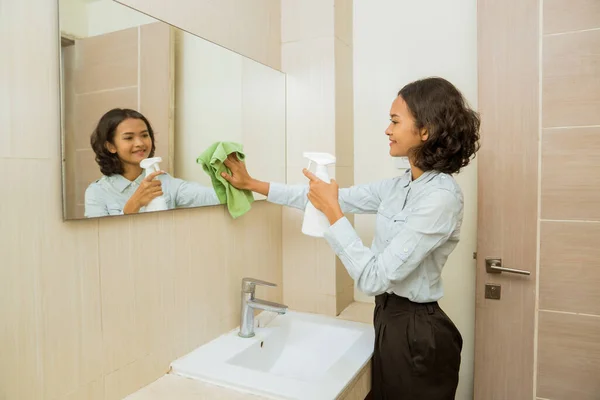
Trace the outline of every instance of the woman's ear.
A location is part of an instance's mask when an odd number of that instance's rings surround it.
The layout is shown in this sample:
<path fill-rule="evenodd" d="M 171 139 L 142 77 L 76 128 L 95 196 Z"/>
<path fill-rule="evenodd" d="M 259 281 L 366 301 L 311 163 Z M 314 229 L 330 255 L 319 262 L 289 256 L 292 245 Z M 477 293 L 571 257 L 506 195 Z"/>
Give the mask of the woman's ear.
<path fill-rule="evenodd" d="M 117 150 L 115 146 L 111 143 L 107 141 L 106 143 L 105 141 L 105 147 L 110 153 L 115 154 L 117 153 Z"/>
<path fill-rule="evenodd" d="M 422 141 L 424 142 L 428 140 L 428 130 L 426 128 L 422 128 L 420 132 L 420 136 Z"/>

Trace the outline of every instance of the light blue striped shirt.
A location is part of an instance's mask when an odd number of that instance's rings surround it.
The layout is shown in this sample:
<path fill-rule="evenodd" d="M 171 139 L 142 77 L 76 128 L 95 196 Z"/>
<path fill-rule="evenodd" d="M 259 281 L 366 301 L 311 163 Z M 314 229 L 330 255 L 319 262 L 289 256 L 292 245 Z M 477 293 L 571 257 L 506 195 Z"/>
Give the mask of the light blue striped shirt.
<path fill-rule="evenodd" d="M 458 243 L 463 215 L 463 197 L 461 189 L 452 176 L 434 171 L 426 172 L 416 180 L 411 180 L 411 174 L 409 170 L 403 176 L 339 190 L 339 201 L 344 213 L 377 214 L 374 239 L 371 247 L 366 247 L 347 218 L 342 218 L 330 227 L 325 237 L 356 283 L 358 289 L 369 295 L 377 295 L 386 292 L 398 295 L 420 303 L 440 300 L 443 295 L 441 272 L 448 257 Z M 308 185 L 286 185 L 271 183 L 268 200 L 274 203 L 304 209 L 307 203 Z"/>
<path fill-rule="evenodd" d="M 130 181 L 121 175 L 104 176 L 87 187 L 85 194 L 85 218 L 123 214 L 123 207 L 138 188 L 145 176 L 143 172 L 135 181 Z M 190 182 L 175 178 L 168 174 L 162 174 L 157 177 L 161 182 L 163 194 L 169 209 L 215 205 L 221 204 L 213 188 L 206 187 L 194 182 Z M 140 212 L 144 211 L 143 207 Z"/>

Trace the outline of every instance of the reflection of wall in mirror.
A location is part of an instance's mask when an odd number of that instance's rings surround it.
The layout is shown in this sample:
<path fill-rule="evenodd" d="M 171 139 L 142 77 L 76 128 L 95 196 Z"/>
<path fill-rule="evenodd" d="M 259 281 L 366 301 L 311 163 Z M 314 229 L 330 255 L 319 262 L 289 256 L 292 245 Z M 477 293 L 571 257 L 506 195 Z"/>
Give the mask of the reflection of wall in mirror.
<path fill-rule="evenodd" d="M 67 219 L 83 217 L 84 193 L 89 184 L 101 177 L 89 140 L 96 123 L 105 112 L 114 107 L 133 108 L 143 113 L 152 124 L 156 134 L 156 155 L 164 158 L 161 168 L 179 178 L 211 187 L 210 179 L 196 162 L 197 156 L 215 141 L 235 141 L 243 144 L 249 171 L 259 179 L 285 182 L 285 74 L 203 39 L 160 22 L 111 0 L 61 0 L 61 32 L 69 37 L 80 38 L 75 45 L 64 49 L 64 92 L 65 195 Z M 171 29 L 171 41 L 161 39 L 148 42 L 147 49 L 143 45 L 145 35 L 141 32 L 161 25 L 165 31 Z M 166 52 L 161 52 L 162 43 Z"/>
<path fill-rule="evenodd" d="M 176 32 L 175 80 L 175 175 L 182 179 L 210 185 L 210 180 L 196 162 L 196 158 L 215 141 L 229 141 L 242 142 L 241 78 L 241 56 L 183 31 Z"/>
<path fill-rule="evenodd" d="M 285 178 L 285 76 L 280 72 L 183 31 L 178 31 L 176 35 L 175 78 L 175 171 L 176 177 L 209 185 L 211 181 L 196 163 L 197 156 L 211 144 L 217 141 L 233 141 L 242 143 L 247 157 L 246 161 L 252 174 L 261 179 L 284 182 Z"/>

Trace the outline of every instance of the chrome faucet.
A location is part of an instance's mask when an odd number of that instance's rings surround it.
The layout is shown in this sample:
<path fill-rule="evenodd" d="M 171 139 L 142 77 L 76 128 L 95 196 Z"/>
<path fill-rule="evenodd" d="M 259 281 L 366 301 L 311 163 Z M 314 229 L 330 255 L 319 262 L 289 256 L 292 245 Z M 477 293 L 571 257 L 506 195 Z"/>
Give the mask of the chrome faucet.
<path fill-rule="evenodd" d="M 244 338 L 249 338 L 254 336 L 254 309 L 259 309 L 285 315 L 288 307 L 285 305 L 258 299 L 255 298 L 255 289 L 256 285 L 260 285 L 272 287 L 276 287 L 276 284 L 248 277 L 242 279 L 241 314 L 240 329 L 238 335 Z"/>

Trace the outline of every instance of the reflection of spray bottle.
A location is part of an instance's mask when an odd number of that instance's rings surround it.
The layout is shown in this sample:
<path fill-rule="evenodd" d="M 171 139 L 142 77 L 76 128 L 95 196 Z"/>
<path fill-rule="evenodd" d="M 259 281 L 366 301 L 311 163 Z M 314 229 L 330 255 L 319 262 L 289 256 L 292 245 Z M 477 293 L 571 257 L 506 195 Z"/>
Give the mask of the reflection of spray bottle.
<path fill-rule="evenodd" d="M 160 171 L 159 164 L 157 163 L 162 162 L 162 157 L 154 157 L 145 159 L 140 162 L 140 166 L 145 170 L 145 175 L 146 177 L 155 172 Z M 165 198 L 161 195 L 153 199 L 144 209 L 145 212 L 167 210 L 168 208 Z"/>
<path fill-rule="evenodd" d="M 302 232 L 307 235 L 317 237 L 323 237 L 325 231 L 331 226 L 326 216 L 320 211 L 316 209 L 310 201 L 309 201 L 306 206 L 302 228 Z M 310 169 L 312 163 L 316 163 L 316 170 L 315 175 L 320 179 L 327 183 L 330 183 L 330 178 L 328 173 L 327 166 L 335 163 L 337 159 L 333 155 L 326 153 L 305 152 L 302 156 L 310 160 L 307 169 Z"/>

